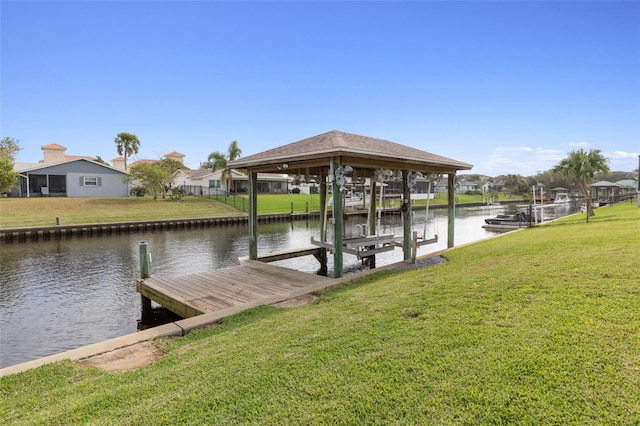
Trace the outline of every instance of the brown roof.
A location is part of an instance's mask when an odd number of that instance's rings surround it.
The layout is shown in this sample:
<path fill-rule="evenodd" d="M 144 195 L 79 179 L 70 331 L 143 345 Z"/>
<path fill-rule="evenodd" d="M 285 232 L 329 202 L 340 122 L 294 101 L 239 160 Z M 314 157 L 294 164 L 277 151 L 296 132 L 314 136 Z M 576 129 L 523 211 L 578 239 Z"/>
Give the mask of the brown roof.
<path fill-rule="evenodd" d="M 363 169 L 385 168 L 399 170 L 410 170 L 431 173 L 454 173 L 458 170 L 468 170 L 472 168 L 471 164 L 434 154 L 386 140 L 342 132 L 332 131 L 239 159 L 229 163 L 230 168 L 250 168 L 262 172 L 275 171 L 283 172 L 283 167 L 289 169 L 300 168 L 327 167 L 332 156 L 340 163 Z"/>
<path fill-rule="evenodd" d="M 200 178 L 204 176 L 212 174 L 214 172 L 211 170 L 195 170 L 183 169 L 179 169 L 179 171 L 192 178 Z"/>
<path fill-rule="evenodd" d="M 65 161 L 70 160 L 80 159 L 84 159 L 93 161 L 97 160 L 94 157 L 88 156 L 67 155 L 66 155 L 65 157 Z"/>
<path fill-rule="evenodd" d="M 66 150 L 67 148 L 58 144 L 52 143 L 47 145 L 41 146 L 42 151 L 43 150 L 45 149 L 52 150 Z"/>
<path fill-rule="evenodd" d="M 144 159 L 140 159 L 126 165 L 129 168 L 134 166 L 135 165 L 146 163 L 150 164 L 153 163 L 160 161 L 158 160 Z"/>
<path fill-rule="evenodd" d="M 180 153 L 176 151 L 173 151 L 173 152 L 166 154 L 165 157 L 178 157 L 182 158 L 186 156 L 185 155 Z"/>

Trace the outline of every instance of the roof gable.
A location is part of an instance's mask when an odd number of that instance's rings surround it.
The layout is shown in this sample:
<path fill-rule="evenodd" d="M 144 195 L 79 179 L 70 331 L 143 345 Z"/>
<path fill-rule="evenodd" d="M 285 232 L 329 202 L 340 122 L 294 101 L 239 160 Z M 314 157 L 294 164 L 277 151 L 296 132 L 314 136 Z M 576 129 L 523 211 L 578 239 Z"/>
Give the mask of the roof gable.
<path fill-rule="evenodd" d="M 358 135 L 335 130 L 242 158 L 229 163 L 229 167 L 238 168 L 263 167 L 280 163 L 292 163 L 309 161 L 339 156 L 347 156 L 352 162 L 355 158 L 362 160 L 360 167 L 377 167 L 381 164 L 397 165 L 401 168 L 410 168 L 417 170 L 431 166 L 435 168 L 440 167 L 444 169 L 465 170 L 471 169 L 473 165 L 386 140 Z M 266 167 L 264 171 L 275 171 L 274 167 Z"/>
<path fill-rule="evenodd" d="M 123 170 L 112 167 L 106 164 L 99 163 L 85 158 L 78 158 L 55 163 L 40 163 L 31 167 L 26 168 L 19 170 L 22 173 L 27 173 L 57 166 L 77 162 L 85 162 L 89 163 L 112 170 L 116 171 L 122 174 L 127 174 L 127 172 Z"/>

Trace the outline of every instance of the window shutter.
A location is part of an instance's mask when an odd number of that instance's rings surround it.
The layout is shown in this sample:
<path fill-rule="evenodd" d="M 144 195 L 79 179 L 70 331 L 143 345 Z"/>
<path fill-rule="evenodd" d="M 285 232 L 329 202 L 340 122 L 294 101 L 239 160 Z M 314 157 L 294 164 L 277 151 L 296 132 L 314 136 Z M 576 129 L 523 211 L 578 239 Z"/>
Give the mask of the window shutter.
<path fill-rule="evenodd" d="M 79 184 L 80 186 L 84 186 L 84 178 L 82 175 L 79 179 Z"/>
<path fill-rule="evenodd" d="M 97 180 L 97 185 L 99 188 L 102 184 L 102 177 L 98 177 Z"/>

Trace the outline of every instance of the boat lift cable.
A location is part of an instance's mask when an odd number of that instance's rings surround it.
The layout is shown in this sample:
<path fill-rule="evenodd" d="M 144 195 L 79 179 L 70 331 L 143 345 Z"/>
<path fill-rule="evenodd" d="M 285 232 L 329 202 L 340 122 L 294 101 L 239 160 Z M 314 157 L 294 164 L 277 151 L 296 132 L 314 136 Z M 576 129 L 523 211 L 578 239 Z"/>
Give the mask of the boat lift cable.
<path fill-rule="evenodd" d="M 428 181 L 427 190 L 427 196 L 426 205 L 425 216 L 423 232 L 423 240 L 427 240 L 427 226 L 429 214 L 430 197 L 431 189 L 431 180 Z"/>

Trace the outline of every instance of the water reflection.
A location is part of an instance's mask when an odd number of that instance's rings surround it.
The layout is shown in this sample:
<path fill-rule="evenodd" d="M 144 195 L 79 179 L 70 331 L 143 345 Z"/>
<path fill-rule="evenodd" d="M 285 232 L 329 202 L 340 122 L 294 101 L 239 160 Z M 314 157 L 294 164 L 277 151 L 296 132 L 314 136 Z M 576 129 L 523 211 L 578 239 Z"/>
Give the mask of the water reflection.
<path fill-rule="evenodd" d="M 0 350 L 0 368 L 122 335 L 135 332 L 140 313 L 140 298 L 135 289 L 135 281 L 139 274 L 139 241 L 147 241 L 151 254 L 151 274 L 182 275 L 238 264 L 238 257 L 248 256 L 248 237 L 246 224 L 203 229 L 146 232 L 105 236 L 87 236 L 26 243 L 18 242 L 0 245 L 0 315 L 1 319 Z M 310 237 L 320 238 L 319 224 L 317 220 L 265 224 L 258 227 L 258 252 L 263 253 L 310 246 Z M 455 245 L 478 240 L 494 234 L 481 228 L 484 218 L 504 213 L 503 206 L 456 209 Z M 427 239 L 439 233 L 439 243 L 420 247 L 418 255 L 447 248 L 447 210 L 431 210 L 427 223 Z M 311 256 L 276 262 L 282 266 L 315 273 L 320 264 Z M 381 232 L 403 236 L 400 215 L 394 215 L 381 218 Z M 377 255 L 378 266 L 402 260 L 402 251 L 398 250 Z M 351 217 L 345 223 L 346 236 L 355 235 L 357 225 L 367 221 L 360 217 Z M 417 211 L 412 220 L 414 229 L 422 236 L 425 220 L 424 212 Z M 353 256 L 345 254 L 345 273 L 360 268 L 361 262 Z M 333 268 L 331 255 L 328 269 Z"/>

